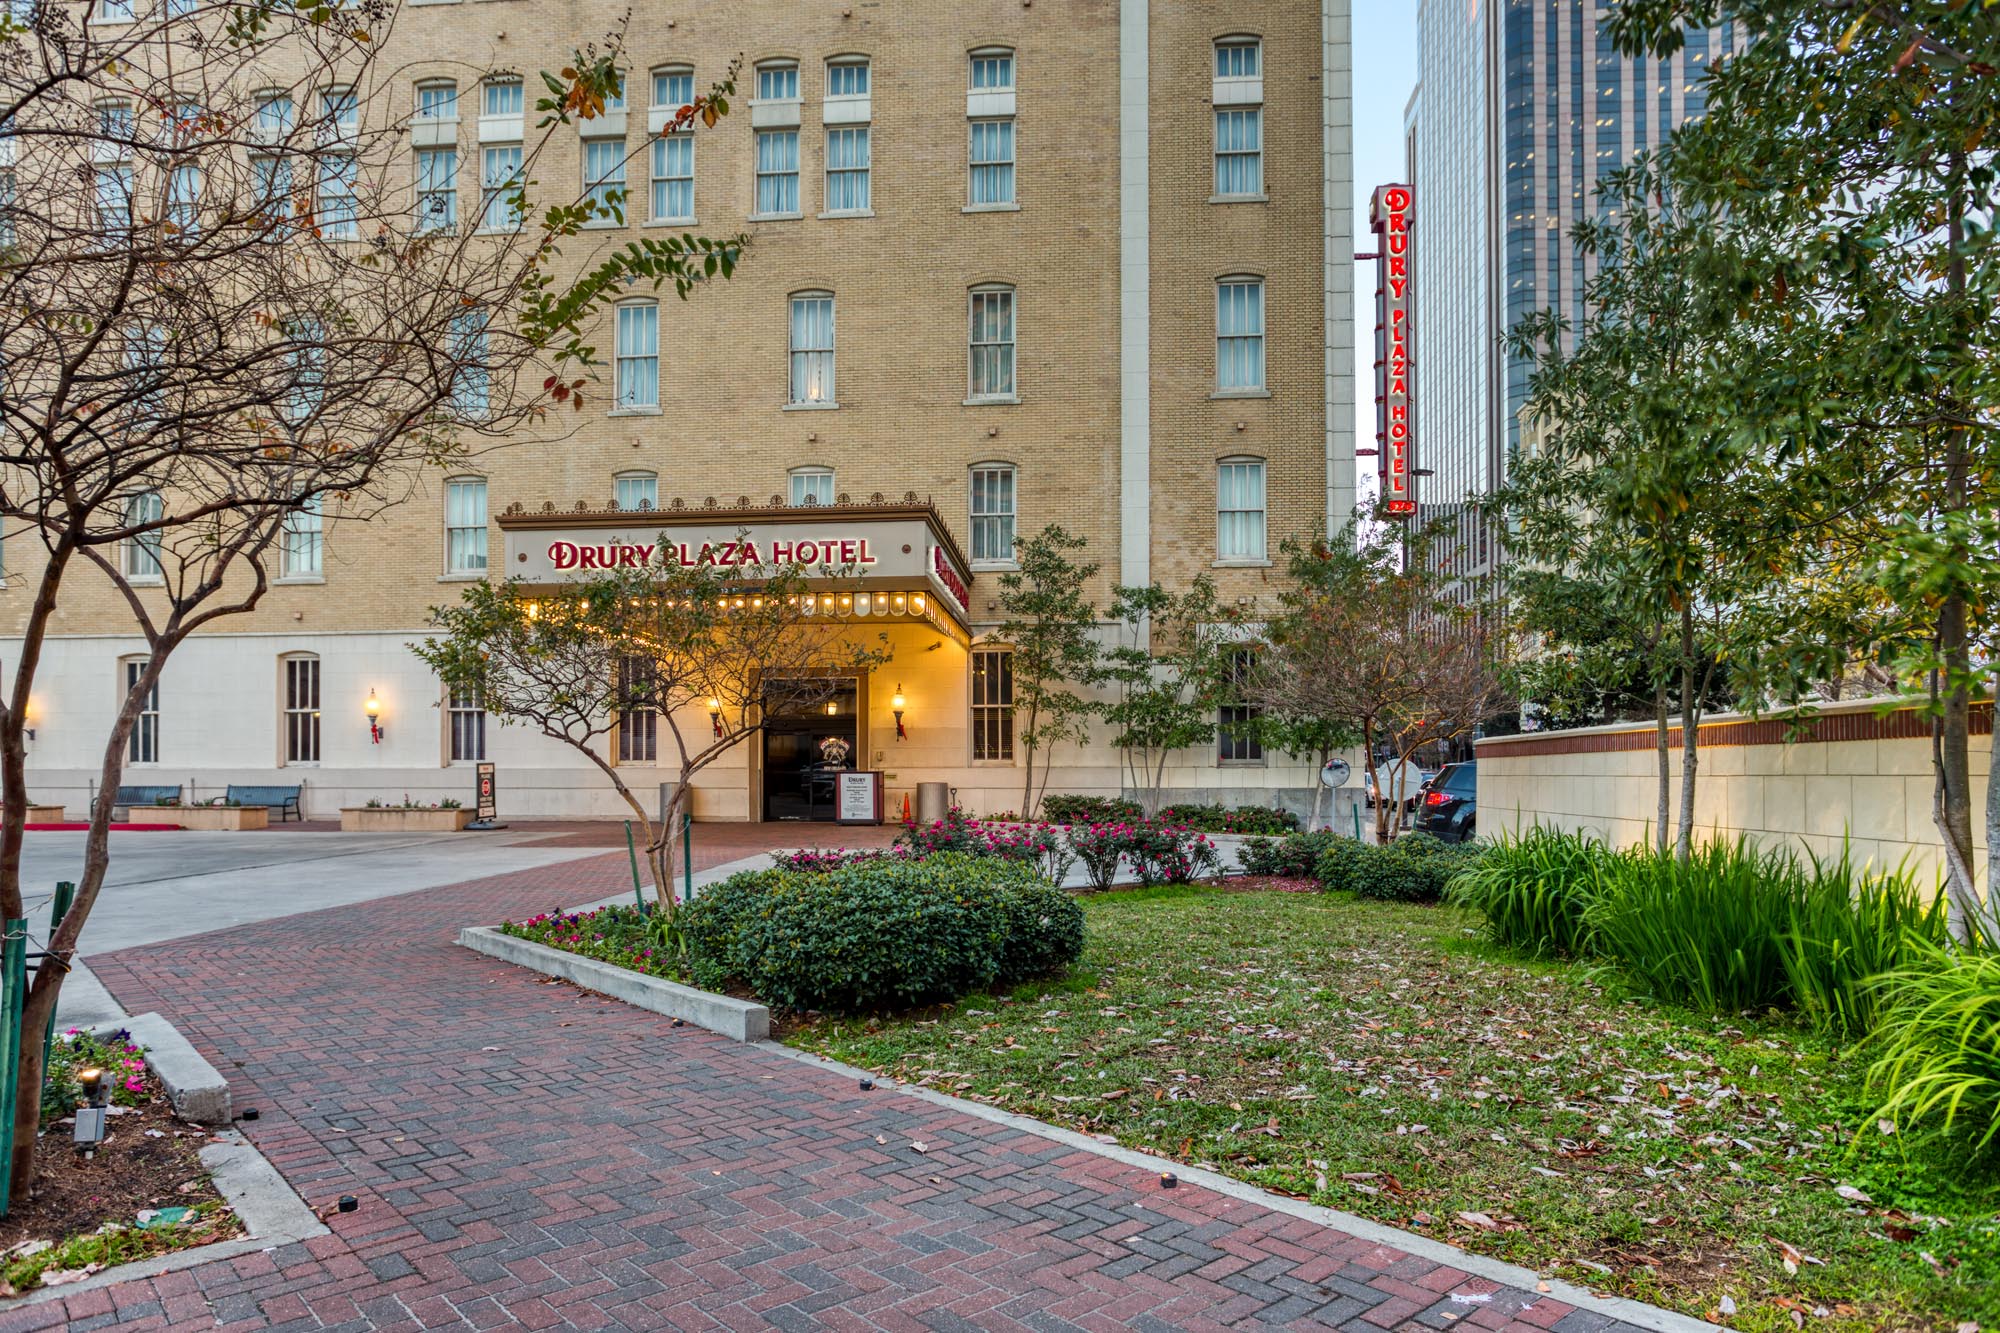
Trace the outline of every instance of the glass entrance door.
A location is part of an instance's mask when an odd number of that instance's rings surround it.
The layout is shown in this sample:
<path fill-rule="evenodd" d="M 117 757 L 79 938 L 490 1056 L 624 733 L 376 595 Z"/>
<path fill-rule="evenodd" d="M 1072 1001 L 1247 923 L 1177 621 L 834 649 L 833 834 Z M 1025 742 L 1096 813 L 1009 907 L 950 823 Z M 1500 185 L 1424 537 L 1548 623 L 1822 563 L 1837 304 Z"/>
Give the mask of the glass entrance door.
<path fill-rule="evenodd" d="M 764 728 L 764 819 L 829 822 L 835 818 L 838 774 L 858 767 L 857 686 L 852 680 L 840 682 L 834 693 L 813 710 L 767 716 Z"/>

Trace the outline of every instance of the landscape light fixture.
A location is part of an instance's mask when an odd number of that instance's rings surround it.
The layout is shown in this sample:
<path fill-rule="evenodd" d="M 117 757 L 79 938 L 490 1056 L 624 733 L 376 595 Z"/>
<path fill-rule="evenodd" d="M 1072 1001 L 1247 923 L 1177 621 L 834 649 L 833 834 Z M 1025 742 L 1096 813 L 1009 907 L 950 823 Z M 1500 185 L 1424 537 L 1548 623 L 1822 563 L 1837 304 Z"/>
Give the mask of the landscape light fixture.
<path fill-rule="evenodd" d="M 723 737 L 724 733 L 721 717 L 721 703 L 718 697 L 710 697 L 707 706 L 712 725 L 714 736 L 719 739 Z"/>
<path fill-rule="evenodd" d="M 380 724 L 380 716 L 382 704 L 372 686 L 364 705 L 364 711 L 370 730 L 371 742 L 378 745 L 383 741 L 384 731 Z"/>
<path fill-rule="evenodd" d="M 896 731 L 896 740 L 900 742 L 907 738 L 904 722 L 904 715 L 906 707 L 906 700 L 899 683 L 895 693 L 892 698 L 892 710 L 895 721 Z"/>
<path fill-rule="evenodd" d="M 73 1142 L 88 1153 L 105 1139 L 111 1086 L 104 1070 L 92 1067 L 79 1071 L 78 1079 L 84 1094 L 84 1102 L 75 1109 Z"/>

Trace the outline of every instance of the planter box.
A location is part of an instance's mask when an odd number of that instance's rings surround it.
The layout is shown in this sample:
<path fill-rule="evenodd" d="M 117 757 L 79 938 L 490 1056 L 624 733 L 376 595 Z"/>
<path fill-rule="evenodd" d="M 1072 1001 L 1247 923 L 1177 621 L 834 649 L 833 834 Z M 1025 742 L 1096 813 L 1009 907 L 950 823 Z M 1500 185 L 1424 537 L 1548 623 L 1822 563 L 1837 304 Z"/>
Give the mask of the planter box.
<path fill-rule="evenodd" d="M 454 832 L 462 830 L 473 820 L 474 812 L 465 808 L 443 809 L 406 809 L 355 807 L 342 807 L 341 812 L 341 831 L 368 832 Z"/>
<path fill-rule="evenodd" d="M 128 823 L 170 825 L 190 829 L 216 831 L 262 830 L 268 828 L 269 812 L 264 806 L 133 806 L 128 809 Z"/>
<path fill-rule="evenodd" d="M 50 824 L 66 822 L 66 807 L 57 805 L 40 805 L 30 804 L 27 810 L 26 822 L 30 824 Z"/>
<path fill-rule="evenodd" d="M 506 934 L 490 927 L 465 927 L 458 936 L 458 945 L 530 970 L 566 979 L 584 988 L 615 998 L 635 1007 L 673 1017 L 739 1041 L 756 1042 L 769 1039 L 770 1011 L 764 1004 L 711 993 Z"/>

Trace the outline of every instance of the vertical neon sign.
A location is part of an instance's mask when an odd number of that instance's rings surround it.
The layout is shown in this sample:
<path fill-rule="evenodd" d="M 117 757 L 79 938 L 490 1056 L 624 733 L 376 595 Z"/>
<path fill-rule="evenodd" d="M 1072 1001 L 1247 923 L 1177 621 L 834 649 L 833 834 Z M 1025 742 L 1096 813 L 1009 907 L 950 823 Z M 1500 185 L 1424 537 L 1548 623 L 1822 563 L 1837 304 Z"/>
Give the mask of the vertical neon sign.
<path fill-rule="evenodd" d="M 1378 410 L 1377 461 L 1384 507 L 1390 514 L 1413 515 L 1417 509 L 1414 487 L 1414 444 L 1410 358 L 1411 324 L 1410 300 L 1413 191 L 1409 185 L 1393 184 L 1379 187 L 1372 198 L 1370 226 L 1377 237 L 1376 405 Z"/>

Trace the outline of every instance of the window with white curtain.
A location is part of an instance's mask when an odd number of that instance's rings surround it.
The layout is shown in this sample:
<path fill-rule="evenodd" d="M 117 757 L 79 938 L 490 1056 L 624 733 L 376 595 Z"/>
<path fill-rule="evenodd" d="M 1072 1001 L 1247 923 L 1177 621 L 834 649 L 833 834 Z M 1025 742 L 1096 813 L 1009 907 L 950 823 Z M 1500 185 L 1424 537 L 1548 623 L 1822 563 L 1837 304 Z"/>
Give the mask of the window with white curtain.
<path fill-rule="evenodd" d="M 970 203 L 975 206 L 995 206 L 1015 203 L 1014 121 L 1010 119 L 976 120 L 970 123 Z"/>
<path fill-rule="evenodd" d="M 829 292 L 807 292 L 793 295 L 791 304 L 788 402 L 794 404 L 833 404 L 836 400 L 834 298 Z"/>
<path fill-rule="evenodd" d="M 1260 40 L 1253 37 L 1232 37 L 1217 41 L 1215 78 L 1254 78 L 1262 75 Z"/>
<path fill-rule="evenodd" d="M 482 114 L 489 117 L 518 116 L 523 114 L 524 102 L 524 84 L 519 78 L 497 78 L 487 80 L 483 85 Z"/>
<path fill-rule="evenodd" d="M 465 309 L 454 315 L 448 337 L 448 352 L 456 364 L 451 381 L 450 409 L 462 419 L 477 420 L 484 418 L 490 409 L 489 329 L 490 312 L 484 309 Z"/>
<path fill-rule="evenodd" d="M 122 543 L 123 571 L 128 579 L 140 581 L 158 581 L 164 576 L 161 556 L 163 541 L 161 530 L 156 528 L 133 536 Z M 161 521 L 164 511 L 162 495 L 156 491 L 143 491 L 129 497 L 125 503 L 124 516 L 126 527 L 133 528 Z"/>
<path fill-rule="evenodd" d="M 519 196 L 522 182 L 523 148 L 522 144 L 484 145 L 481 151 L 481 228 L 490 231 L 510 231 L 519 229 L 523 218 L 522 200 Z"/>
<path fill-rule="evenodd" d="M 756 98 L 761 101 L 784 100 L 796 100 L 799 96 L 798 69 L 796 64 L 780 62 L 762 65 L 756 71 Z"/>
<path fill-rule="evenodd" d="M 1262 108 L 1230 107 L 1215 110 L 1215 129 L 1214 193 L 1221 197 L 1261 197 L 1264 191 L 1262 171 Z"/>
<path fill-rule="evenodd" d="M 1226 459 L 1218 464 L 1217 516 L 1218 558 L 1225 561 L 1263 561 L 1266 556 L 1265 462 L 1258 459 Z"/>
<path fill-rule="evenodd" d="M 326 326 L 315 316 L 304 316 L 285 329 L 291 343 L 287 357 L 292 378 L 287 397 L 286 409 L 290 420 L 295 424 L 307 422 L 324 402 L 326 368 L 329 352 L 326 342 Z"/>
<path fill-rule="evenodd" d="M 622 511 L 648 511 L 658 509 L 658 481 L 655 473 L 637 471 L 620 473 L 614 479 L 616 508 Z"/>
<path fill-rule="evenodd" d="M 871 128 L 867 126 L 830 128 L 827 133 L 826 164 L 826 210 L 832 213 L 866 212 L 871 207 Z"/>
<path fill-rule="evenodd" d="M 458 190 L 458 155 L 455 147 L 417 149 L 417 210 L 414 228 L 420 232 L 441 232 L 455 229 L 457 222 Z"/>
<path fill-rule="evenodd" d="M 416 115 L 418 119 L 437 121 L 457 121 L 457 89 L 454 82 L 433 82 L 418 85 Z"/>
<path fill-rule="evenodd" d="M 654 108 L 675 111 L 692 103 L 694 99 L 694 70 L 684 66 L 674 66 L 655 70 L 652 75 L 652 104 Z"/>
<path fill-rule="evenodd" d="M 827 71 L 828 80 L 826 93 L 828 97 L 867 96 L 870 92 L 870 64 L 867 60 L 849 57 L 829 63 Z"/>
<path fill-rule="evenodd" d="M 651 170 L 652 181 L 650 218 L 654 221 L 690 222 L 694 220 L 694 173 L 695 139 L 689 132 L 663 135 L 653 142 Z"/>
<path fill-rule="evenodd" d="M 972 469 L 970 481 L 970 519 L 973 562 L 983 564 L 1011 563 L 1014 558 L 1016 469 L 1009 464 L 981 464 Z"/>
<path fill-rule="evenodd" d="M 615 370 L 615 405 L 617 410 L 640 410 L 657 408 L 659 403 L 659 370 L 658 305 L 652 302 L 633 302 L 616 307 L 614 356 Z"/>
<path fill-rule="evenodd" d="M 156 680 L 145 693 L 127 743 L 127 763 L 152 764 L 159 762 L 159 686 Z M 149 658 L 122 658 L 124 691 L 127 696 L 138 687 L 150 664 Z"/>
<path fill-rule="evenodd" d="M 1257 392 L 1265 389 L 1265 342 L 1264 283 L 1255 277 L 1225 278 L 1217 284 L 1217 387 L 1222 392 Z"/>
<path fill-rule="evenodd" d="M 95 171 L 95 190 L 98 225 L 107 232 L 126 230 L 132 225 L 135 181 L 133 140 L 136 132 L 135 112 L 131 103 L 122 101 L 104 102 L 97 107 L 98 137 L 92 148 Z"/>
<path fill-rule="evenodd" d="M 970 86 L 973 91 L 1006 91 L 1015 88 L 1014 51 L 1003 48 L 991 48 L 973 51 L 970 55 Z"/>
<path fill-rule="evenodd" d="M 790 502 L 795 507 L 808 505 L 821 506 L 834 504 L 835 495 L 835 473 L 831 468 L 815 467 L 801 467 L 790 472 Z"/>
<path fill-rule="evenodd" d="M 287 578 L 317 578 L 323 575 L 323 498 L 315 495 L 302 507 L 288 512 L 283 519 L 281 535 L 281 576 Z"/>
<path fill-rule="evenodd" d="M 584 182 L 586 198 L 592 208 L 592 221 L 604 226 L 623 219 L 626 195 L 625 142 L 623 138 L 583 140 Z"/>
<path fill-rule="evenodd" d="M 798 130 L 759 131 L 756 136 L 755 216 L 796 215 L 799 211 L 799 163 Z"/>
<path fill-rule="evenodd" d="M 486 480 L 477 478 L 460 478 L 446 482 L 447 572 L 453 574 L 484 574 L 488 567 L 488 505 Z"/>
<path fill-rule="evenodd" d="M 975 399 L 1007 399 L 1015 395 L 1015 305 L 1013 288 L 994 286 L 973 289 L 970 295 L 969 351 L 970 355 L 970 396 Z"/>

